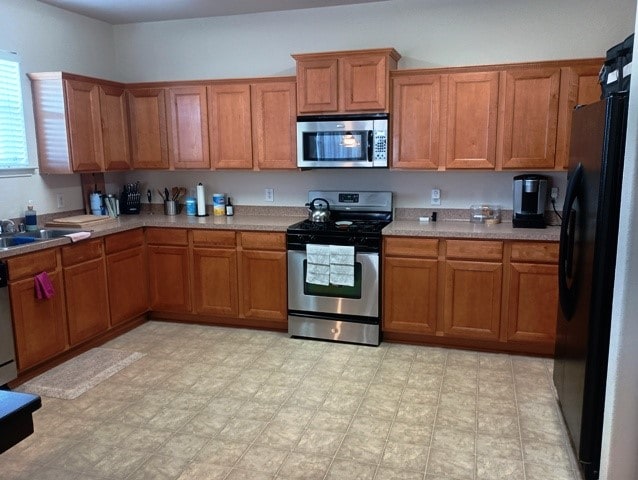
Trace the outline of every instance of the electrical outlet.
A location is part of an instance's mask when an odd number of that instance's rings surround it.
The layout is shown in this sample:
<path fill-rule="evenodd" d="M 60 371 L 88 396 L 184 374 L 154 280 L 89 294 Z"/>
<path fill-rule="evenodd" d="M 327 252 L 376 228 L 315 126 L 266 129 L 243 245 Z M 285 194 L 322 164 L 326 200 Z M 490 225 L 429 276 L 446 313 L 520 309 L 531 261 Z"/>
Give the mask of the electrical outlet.
<path fill-rule="evenodd" d="M 559 190 L 558 187 L 552 187 L 551 190 L 550 198 L 553 200 L 555 200 L 557 199 L 559 194 Z"/>
<path fill-rule="evenodd" d="M 441 204 L 441 194 L 440 189 L 436 188 L 431 190 L 431 200 L 430 202 L 431 206 L 440 206 Z"/>
<path fill-rule="evenodd" d="M 265 201 L 270 202 L 274 202 L 274 189 L 272 188 L 266 188 L 264 191 L 264 197 Z"/>
<path fill-rule="evenodd" d="M 59 209 L 64 207 L 64 198 L 62 193 L 58 193 L 56 194 L 56 198 L 57 208 Z"/>

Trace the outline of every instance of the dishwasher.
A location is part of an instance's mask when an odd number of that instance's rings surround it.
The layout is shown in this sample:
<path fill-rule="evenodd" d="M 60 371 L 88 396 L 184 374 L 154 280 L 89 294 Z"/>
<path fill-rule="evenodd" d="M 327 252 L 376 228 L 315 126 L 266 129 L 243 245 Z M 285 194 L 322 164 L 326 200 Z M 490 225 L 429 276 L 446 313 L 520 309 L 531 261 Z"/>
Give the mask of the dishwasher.
<path fill-rule="evenodd" d="M 15 358 L 14 339 L 9 295 L 8 288 L 8 275 L 6 262 L 0 261 L 0 387 L 17 378 L 17 371 Z"/>

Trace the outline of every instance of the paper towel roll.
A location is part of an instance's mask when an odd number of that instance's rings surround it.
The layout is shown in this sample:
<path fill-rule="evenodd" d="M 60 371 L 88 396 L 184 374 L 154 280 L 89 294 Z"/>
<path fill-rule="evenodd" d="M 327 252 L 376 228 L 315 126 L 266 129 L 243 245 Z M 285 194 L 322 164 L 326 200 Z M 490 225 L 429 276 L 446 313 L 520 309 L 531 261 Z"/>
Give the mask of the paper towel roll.
<path fill-rule="evenodd" d="M 206 214 L 205 192 L 202 183 L 197 184 L 197 216 L 205 216 Z"/>

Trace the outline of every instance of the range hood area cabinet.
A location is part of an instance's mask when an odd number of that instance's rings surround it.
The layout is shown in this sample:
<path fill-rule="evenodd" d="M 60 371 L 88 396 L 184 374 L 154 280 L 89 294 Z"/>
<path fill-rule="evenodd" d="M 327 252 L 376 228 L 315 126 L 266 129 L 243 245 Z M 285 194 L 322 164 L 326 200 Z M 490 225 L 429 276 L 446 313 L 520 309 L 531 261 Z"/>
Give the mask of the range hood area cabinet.
<path fill-rule="evenodd" d="M 434 170 L 475 169 L 505 170 L 550 169 L 564 170 L 568 151 L 571 126 L 571 112 L 575 105 L 596 102 L 600 96 L 598 72 L 603 59 L 592 59 L 481 67 L 464 67 L 440 69 L 395 71 L 391 73 L 393 94 L 392 129 L 393 134 L 392 169 L 430 169 Z"/>
<path fill-rule="evenodd" d="M 128 122 L 126 116 L 125 92 L 123 84 L 60 72 L 28 73 L 31 81 L 38 151 L 40 173 L 63 173 L 126 170 L 131 168 L 130 159 Z"/>
<path fill-rule="evenodd" d="M 297 83 L 297 111 L 299 115 L 308 114 L 354 112 L 388 112 L 390 107 L 390 87 L 389 72 L 396 69 L 400 56 L 397 51 L 391 48 L 382 49 L 303 54 L 291 55 L 296 61 Z"/>

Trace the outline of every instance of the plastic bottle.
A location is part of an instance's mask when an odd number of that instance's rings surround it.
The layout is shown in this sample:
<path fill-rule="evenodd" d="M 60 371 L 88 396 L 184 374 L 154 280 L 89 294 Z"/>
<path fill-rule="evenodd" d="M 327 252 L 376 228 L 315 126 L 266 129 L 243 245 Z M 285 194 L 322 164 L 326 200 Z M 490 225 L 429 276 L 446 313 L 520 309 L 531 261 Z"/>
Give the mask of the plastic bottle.
<path fill-rule="evenodd" d="M 234 208 L 231 202 L 231 198 L 229 197 L 228 196 L 227 202 L 225 206 L 225 212 L 226 216 L 233 216 L 234 214 Z"/>
<path fill-rule="evenodd" d="M 25 226 L 27 231 L 34 231 L 38 229 L 37 222 L 37 214 L 35 210 L 31 200 L 29 200 L 25 214 Z"/>

